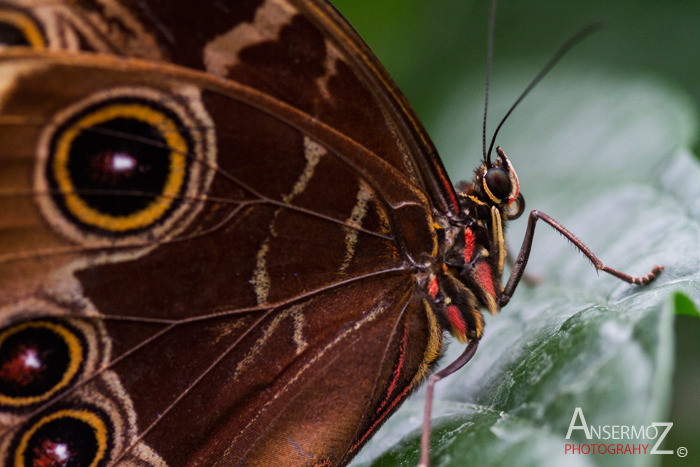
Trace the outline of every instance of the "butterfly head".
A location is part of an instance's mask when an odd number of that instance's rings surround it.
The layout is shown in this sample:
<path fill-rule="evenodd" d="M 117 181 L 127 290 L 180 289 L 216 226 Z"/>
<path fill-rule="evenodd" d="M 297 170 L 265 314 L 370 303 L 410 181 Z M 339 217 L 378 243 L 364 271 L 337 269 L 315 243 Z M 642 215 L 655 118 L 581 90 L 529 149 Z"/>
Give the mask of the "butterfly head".
<path fill-rule="evenodd" d="M 524 199 L 519 189 L 519 182 L 516 172 L 505 153 L 500 147 L 496 147 L 497 157 L 495 161 L 486 160 L 476 170 L 473 182 L 464 186 L 463 195 L 480 205 L 493 206 L 503 210 L 508 220 L 517 218 L 521 215 L 525 207 Z"/>

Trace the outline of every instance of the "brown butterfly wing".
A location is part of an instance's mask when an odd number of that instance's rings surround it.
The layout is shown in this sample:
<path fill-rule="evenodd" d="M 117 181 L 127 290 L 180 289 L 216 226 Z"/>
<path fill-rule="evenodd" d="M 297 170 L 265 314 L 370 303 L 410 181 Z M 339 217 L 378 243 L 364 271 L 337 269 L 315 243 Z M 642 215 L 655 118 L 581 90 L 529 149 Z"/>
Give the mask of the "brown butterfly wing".
<path fill-rule="evenodd" d="M 422 200 L 419 191 L 405 190 L 404 199 L 387 199 L 371 185 L 401 183 L 401 177 L 383 161 L 366 159 L 365 164 L 384 171 L 363 177 L 345 158 L 328 149 L 343 144 L 332 131 L 318 134 L 325 147 L 276 117 L 230 98 L 236 90 L 212 88 L 202 90 L 201 102 L 218 133 L 216 151 L 245 157 L 220 157 L 215 165 L 203 155 L 193 160 L 213 173 L 206 193 L 187 193 L 196 211 L 161 233 L 163 226 L 107 240 L 94 232 L 83 232 L 61 217 L 61 210 L 43 207 L 48 194 L 36 192 L 38 205 L 26 206 L 34 214 L 33 229 L 48 237 L 55 229 L 64 235 L 35 243 L 18 241 L 12 251 L 6 251 L 3 266 L 38 264 L 34 285 L 9 304 L 8 322 L 28 313 L 27 300 L 37 299 L 37 286 L 45 298 L 62 306 L 35 310 L 40 316 L 96 315 L 97 320 L 71 320 L 82 329 L 99 322 L 99 331 L 82 331 L 103 348 L 89 370 L 61 393 L 68 396 L 32 404 L 9 425 L 5 445 L 16 450 L 26 427 L 45 419 L 63 405 L 100 405 L 91 399 L 117 399 L 124 429 L 114 441 L 113 459 L 126 452 L 143 460 L 154 450 L 171 461 L 220 458 L 222 446 L 235 446 L 225 454 L 241 460 L 249 446 L 255 459 L 258 445 L 295 446 L 280 434 L 293 428 L 312 403 L 319 387 L 306 380 L 328 374 L 328 386 L 336 389 L 336 410 L 310 412 L 315 426 L 328 424 L 307 452 L 338 462 L 356 449 L 427 371 L 440 339 L 414 291 L 414 280 L 407 270 L 403 247 L 392 239 L 391 222 L 408 219 Z M 114 89 L 158 88 L 163 103 L 185 99 L 189 84 L 157 70 L 165 85 L 153 86 L 153 73 L 138 72 L 132 64 L 125 73 L 101 59 L 77 73 L 78 63 L 51 65 L 46 60 L 7 60 L 5 73 L 17 75 L 5 98 L 3 131 L 9 136 L 15 127 L 36 131 L 26 135 L 29 141 L 47 141 L 46 125 L 30 125 L 58 114 L 85 95 L 106 98 L 85 108 L 113 105 Z M 52 173 L 54 163 L 35 164 L 34 148 L 6 156 L 19 162 L 14 176 L 26 180 Z M 282 370 L 296 331 L 303 335 L 307 328 L 309 349 L 289 361 L 287 373 Z M 239 147 L 242 141 L 268 141 L 271 135 L 281 142 L 282 161 L 264 162 L 270 151 L 269 144 Z M 368 315 L 379 322 L 373 332 L 360 333 L 360 325 Z M 374 359 L 352 357 L 357 348 L 374 355 Z M 261 175 L 277 181 L 266 188 L 258 179 Z M 243 365 L 252 375 L 231 377 Z M 57 132 L 71 130 L 67 122 L 55 125 Z M 432 246 L 430 236 L 420 247 L 428 252 Z M 328 371 L 328 359 L 343 365 Z M 102 411 L 112 416 L 114 401 Z M 266 357 L 255 363 L 255 349 Z M 296 163 L 296 180 L 288 176 Z M 34 96 L 36 109 L 28 103 L 28 96 Z M 334 328 L 332 318 L 346 327 Z M 49 148 L 37 151 L 51 157 Z M 344 387 L 351 377 L 353 390 Z M 220 104 L 227 112 L 214 112 Z M 79 104 L 78 116 L 87 111 Z M 262 414 L 252 420 L 247 413 Z"/>
<path fill-rule="evenodd" d="M 9 182 L 4 193 L 2 270 L 3 322 L 9 327 L 30 316 L 72 316 L 67 322 L 84 352 L 80 371 L 50 397 L 7 409 L 1 449 L 10 456 L 36 441 L 26 427 L 51 427 L 51 416 L 71 411 L 74 421 L 91 423 L 77 407 L 98 408 L 110 435 L 104 445 L 108 457 L 151 462 L 270 461 L 272 457 L 296 455 L 290 463 L 335 462 L 350 457 L 425 374 L 436 357 L 440 338 L 431 312 L 425 310 L 408 267 L 408 256 L 435 252 L 426 198 L 410 182 L 410 175 L 353 140 L 268 93 L 258 95 L 243 85 L 220 83 L 184 71 L 113 62 L 83 57 L 73 61 L 7 61 L 12 84 L 3 99 L 2 139 L 9 142 L 0 176 Z M 187 147 L 180 190 L 165 196 L 156 190 L 95 192 L 93 185 L 78 186 L 74 193 L 91 197 L 92 205 L 125 199 L 126 209 L 136 209 L 132 197 L 154 198 L 165 207 L 153 223 L 126 231 L 106 231 L 124 222 L 100 224 L 68 206 L 64 179 L 53 174 L 52 147 L 85 115 L 101 115 L 141 99 L 153 104 L 160 123 L 176 121 L 175 127 L 161 133 L 164 147 Z M 289 439 L 303 420 L 310 436 Z M 103 179 L 105 159 L 102 155 L 91 158 Z M 105 127 L 92 127 L 83 134 L 105 136 Z M 172 131 L 187 133 L 178 140 L 169 136 Z M 127 133 L 118 141 L 138 139 Z"/>
<path fill-rule="evenodd" d="M 190 0 L 156 0 L 144 2 L 138 0 L 65 2 L 49 0 L 29 3 L 36 6 L 27 11 L 49 49 L 86 50 L 131 56 L 152 60 L 165 60 L 239 82 L 260 90 L 283 101 L 331 126 L 391 163 L 427 192 L 438 209 L 455 213 L 458 209 L 454 191 L 431 141 L 403 95 L 380 63 L 344 18 L 326 0 L 257 0 L 210 2 L 194 5 Z M 11 5 L 27 6 L 26 1 L 4 1 Z"/>

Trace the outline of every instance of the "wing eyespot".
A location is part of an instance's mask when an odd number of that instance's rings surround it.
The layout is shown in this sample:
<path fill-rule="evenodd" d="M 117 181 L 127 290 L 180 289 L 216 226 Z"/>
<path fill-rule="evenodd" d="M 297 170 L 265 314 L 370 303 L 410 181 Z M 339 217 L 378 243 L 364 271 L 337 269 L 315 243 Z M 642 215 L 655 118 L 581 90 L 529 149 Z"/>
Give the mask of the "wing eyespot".
<path fill-rule="evenodd" d="M 103 103 L 97 107 L 88 109 L 64 126 L 55 136 L 46 174 L 55 190 L 54 200 L 66 214 L 85 227 L 107 234 L 120 235 L 146 228 L 162 219 L 181 198 L 189 167 L 187 155 L 191 146 L 186 135 L 180 133 L 181 124 L 162 109 L 157 108 L 153 103 L 117 100 Z"/>
<path fill-rule="evenodd" d="M 77 407 L 79 408 L 61 409 L 43 414 L 30 421 L 25 428 L 17 433 L 13 441 L 11 457 L 14 465 L 72 465 L 99 466 L 106 465 L 113 443 L 113 428 L 109 419 L 101 410 L 90 406 Z"/>
<path fill-rule="evenodd" d="M 171 234 L 174 227 L 183 228 L 201 206 L 195 199 L 201 199 L 213 176 L 214 158 L 213 129 L 179 99 L 154 90 L 124 89 L 100 93 L 56 115 L 53 124 L 46 129 L 39 148 L 39 163 L 36 171 L 37 201 L 50 224 L 78 243 L 128 243 L 137 239 L 148 241 Z"/>
<path fill-rule="evenodd" d="M 81 374 L 87 354 L 86 340 L 79 331 L 66 323 L 49 320 L 31 320 L 10 326 L 0 332 L 0 410 L 18 410 L 33 407 L 48 400 L 71 385 Z"/>
<path fill-rule="evenodd" d="M 6 9 L 0 11 L 0 45 L 14 47 L 29 47 L 35 50 L 44 50 L 46 47 L 46 42 L 40 27 L 35 20 L 28 15 L 20 11 Z"/>

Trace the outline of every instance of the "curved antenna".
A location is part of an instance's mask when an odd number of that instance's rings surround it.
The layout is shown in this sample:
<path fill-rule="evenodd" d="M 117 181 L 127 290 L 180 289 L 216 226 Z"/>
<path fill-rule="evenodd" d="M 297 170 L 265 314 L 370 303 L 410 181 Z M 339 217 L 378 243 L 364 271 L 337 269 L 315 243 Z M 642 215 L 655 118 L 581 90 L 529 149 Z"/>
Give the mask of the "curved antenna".
<path fill-rule="evenodd" d="M 486 150 L 486 140 L 487 118 L 489 94 L 489 89 L 492 66 L 493 58 L 493 47 L 495 23 L 495 17 L 497 6 L 497 0 L 492 0 L 491 5 L 488 29 L 487 44 L 487 68 L 485 89 L 484 110 L 482 129 L 482 150 L 485 164 L 489 167 L 491 166 L 491 162 Z"/>
<path fill-rule="evenodd" d="M 565 54 L 573 47 L 579 43 L 588 36 L 604 27 L 604 24 L 600 21 L 596 21 L 581 29 L 564 43 L 555 53 L 549 61 L 535 77 L 517 99 L 507 112 L 497 127 L 493 135 L 487 154 L 486 159 L 490 161 L 490 157 L 498 133 L 502 126 L 513 111 L 524 98 L 542 79 Z"/>

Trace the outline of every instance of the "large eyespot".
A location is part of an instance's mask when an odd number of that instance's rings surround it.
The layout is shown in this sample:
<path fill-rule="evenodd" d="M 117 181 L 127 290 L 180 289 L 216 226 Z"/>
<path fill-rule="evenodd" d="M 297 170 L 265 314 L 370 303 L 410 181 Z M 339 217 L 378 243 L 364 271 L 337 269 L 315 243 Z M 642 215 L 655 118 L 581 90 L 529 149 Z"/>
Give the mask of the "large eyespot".
<path fill-rule="evenodd" d="M 19 409 L 32 406 L 45 401 L 74 382 L 79 374 L 85 360 L 85 341 L 78 331 L 65 324 L 52 321 L 37 320 L 25 322 L 7 328 L 0 333 L 0 408 Z"/>
<path fill-rule="evenodd" d="M 186 214 L 192 214 L 202 207 L 196 202 L 213 176 L 213 132 L 211 123 L 201 120 L 192 109 L 180 103 L 186 99 L 151 90 L 127 89 L 98 94 L 56 116 L 56 123 L 47 130 L 40 144 L 40 161 L 36 175 L 37 193 L 43 193 L 37 199 L 47 219 L 70 237 L 84 243 L 95 238 L 114 243 L 140 237 L 143 242 L 150 242 L 172 230 L 173 225 L 184 226 L 179 220 Z"/>
<path fill-rule="evenodd" d="M 511 189 L 511 183 L 508 174 L 503 170 L 499 168 L 490 168 L 484 177 L 484 185 L 487 194 L 494 202 L 499 203 L 510 195 Z"/>
<path fill-rule="evenodd" d="M 45 48 L 45 41 L 39 27 L 35 21 L 27 15 L 19 11 L 13 10 L 0 10 L 0 45 L 30 47 L 36 50 L 41 50 Z"/>
<path fill-rule="evenodd" d="M 525 201 L 523 195 L 519 193 L 517 198 L 506 205 L 505 209 L 505 213 L 508 220 L 513 220 L 519 218 L 525 210 Z"/>
<path fill-rule="evenodd" d="M 19 466 L 99 466 L 106 465 L 113 444 L 112 435 L 113 429 L 107 417 L 97 409 L 90 407 L 84 407 L 76 409 L 61 409 L 32 419 L 25 428 L 16 435 L 12 448 L 12 465 Z"/>
<path fill-rule="evenodd" d="M 171 114 L 149 102 L 107 102 L 86 111 L 70 122 L 57 134 L 52 146 L 51 160 L 47 166 L 49 182 L 58 193 L 54 199 L 74 220 L 88 227 L 115 234 L 143 229 L 158 221 L 176 204 L 186 182 L 189 147 L 186 135 L 180 133 L 182 126 Z"/>

